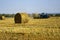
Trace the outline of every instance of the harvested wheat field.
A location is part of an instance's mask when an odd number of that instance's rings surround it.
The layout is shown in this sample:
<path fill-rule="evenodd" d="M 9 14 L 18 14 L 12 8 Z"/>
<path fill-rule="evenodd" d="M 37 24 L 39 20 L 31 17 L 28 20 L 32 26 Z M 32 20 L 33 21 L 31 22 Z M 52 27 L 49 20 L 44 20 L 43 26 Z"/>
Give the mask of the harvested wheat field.
<path fill-rule="evenodd" d="M 60 17 L 51 17 L 47 19 L 30 19 L 28 22 L 28 23 L 15 24 L 14 22 L 14 18 L 5 18 L 5 20 L 0 20 L 0 39 L 3 40 L 60 40 Z"/>

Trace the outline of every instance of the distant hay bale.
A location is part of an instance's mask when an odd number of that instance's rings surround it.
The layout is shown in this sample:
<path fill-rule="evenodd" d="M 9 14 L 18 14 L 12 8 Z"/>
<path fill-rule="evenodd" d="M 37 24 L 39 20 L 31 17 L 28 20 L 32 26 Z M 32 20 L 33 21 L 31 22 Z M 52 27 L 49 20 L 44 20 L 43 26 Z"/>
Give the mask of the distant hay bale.
<path fill-rule="evenodd" d="M 28 14 L 24 13 L 18 13 L 16 14 L 14 19 L 15 23 L 27 23 L 29 18 L 28 19 Z"/>
<path fill-rule="evenodd" d="M 40 14 L 36 13 L 35 13 L 33 14 L 32 14 L 34 19 L 39 19 L 40 18 Z"/>
<path fill-rule="evenodd" d="M 0 20 L 4 20 L 6 18 L 4 16 L 0 16 Z"/>

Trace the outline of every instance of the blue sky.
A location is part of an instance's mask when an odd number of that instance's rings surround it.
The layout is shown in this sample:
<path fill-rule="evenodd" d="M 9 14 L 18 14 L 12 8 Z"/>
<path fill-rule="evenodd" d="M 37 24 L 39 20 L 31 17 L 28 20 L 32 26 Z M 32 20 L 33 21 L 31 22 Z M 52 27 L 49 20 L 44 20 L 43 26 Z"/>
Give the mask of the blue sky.
<path fill-rule="evenodd" d="M 13 13 L 22 12 L 33 13 L 37 12 L 35 13 L 43 13 L 41 12 L 50 13 L 60 13 L 60 0 L 0 0 L 0 13 Z"/>

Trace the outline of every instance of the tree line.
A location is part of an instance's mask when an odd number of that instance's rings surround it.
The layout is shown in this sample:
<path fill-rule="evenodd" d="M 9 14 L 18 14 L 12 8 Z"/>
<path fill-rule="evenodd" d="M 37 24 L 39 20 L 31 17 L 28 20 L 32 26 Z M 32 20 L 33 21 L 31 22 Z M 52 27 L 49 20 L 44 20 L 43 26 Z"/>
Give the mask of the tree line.
<path fill-rule="evenodd" d="M 41 13 L 36 14 L 38 13 L 31 13 L 33 14 L 28 14 L 30 17 L 39 18 L 41 14 L 44 15 L 44 14 L 52 17 L 60 17 L 60 13 L 53 14 L 52 12 L 52 14 L 44 13 L 45 14 Z M 0 16 L 10 17 L 14 17 L 16 15 L 14 14 L 0 14 Z"/>
<path fill-rule="evenodd" d="M 14 17 L 15 14 L 0 14 L 0 16 L 10 17 Z"/>

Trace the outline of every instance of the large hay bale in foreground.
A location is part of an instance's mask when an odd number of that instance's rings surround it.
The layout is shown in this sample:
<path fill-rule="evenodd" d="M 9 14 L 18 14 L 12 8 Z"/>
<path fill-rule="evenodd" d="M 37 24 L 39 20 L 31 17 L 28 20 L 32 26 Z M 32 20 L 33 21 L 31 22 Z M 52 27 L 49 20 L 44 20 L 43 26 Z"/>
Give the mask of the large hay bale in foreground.
<path fill-rule="evenodd" d="M 28 14 L 24 13 L 18 13 L 16 14 L 14 19 L 15 23 L 27 23 L 29 19 Z"/>
<path fill-rule="evenodd" d="M 4 20 L 6 18 L 4 16 L 0 16 L 0 20 Z"/>

